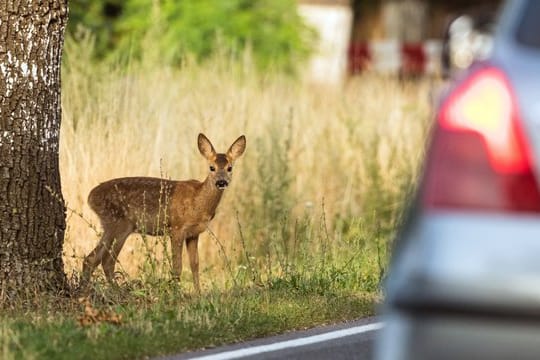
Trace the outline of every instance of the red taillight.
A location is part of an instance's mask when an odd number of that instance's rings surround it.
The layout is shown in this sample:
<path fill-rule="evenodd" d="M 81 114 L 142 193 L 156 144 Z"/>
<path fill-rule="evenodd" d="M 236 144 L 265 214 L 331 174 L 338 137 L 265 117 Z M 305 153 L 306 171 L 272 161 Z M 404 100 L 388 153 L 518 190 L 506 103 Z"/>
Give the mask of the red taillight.
<path fill-rule="evenodd" d="M 510 85 L 503 72 L 495 67 L 489 67 L 478 70 L 452 92 L 439 111 L 424 176 L 422 199 L 425 206 L 429 208 L 453 208 L 498 211 L 511 211 L 540 212 L 540 193 L 533 173 L 528 151 L 520 126 L 517 104 Z"/>

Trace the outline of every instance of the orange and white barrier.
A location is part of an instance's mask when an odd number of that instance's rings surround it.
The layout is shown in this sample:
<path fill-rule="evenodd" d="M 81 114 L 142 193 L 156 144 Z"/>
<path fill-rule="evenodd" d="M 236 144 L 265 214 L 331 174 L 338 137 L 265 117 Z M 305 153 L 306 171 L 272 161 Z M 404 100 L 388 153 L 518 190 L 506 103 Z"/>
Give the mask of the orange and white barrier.
<path fill-rule="evenodd" d="M 424 75 L 434 75 L 439 74 L 441 68 L 440 63 L 442 47 L 442 42 L 439 40 L 429 40 L 419 43 L 402 43 L 396 40 L 382 40 L 378 41 L 350 43 L 348 55 L 349 65 L 349 73 L 354 74 L 364 71 L 369 70 L 384 74 L 393 75 L 409 75 L 413 76 Z"/>

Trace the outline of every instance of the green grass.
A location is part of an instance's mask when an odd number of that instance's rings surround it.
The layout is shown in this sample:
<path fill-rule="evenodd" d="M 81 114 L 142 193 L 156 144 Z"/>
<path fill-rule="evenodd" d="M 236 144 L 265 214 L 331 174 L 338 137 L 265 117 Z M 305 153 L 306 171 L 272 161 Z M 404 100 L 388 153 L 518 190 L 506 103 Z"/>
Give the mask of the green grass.
<path fill-rule="evenodd" d="M 372 295 L 346 291 L 312 292 L 282 283 L 275 287 L 261 288 L 245 288 L 223 292 L 219 291 L 210 292 L 199 298 L 187 295 L 178 287 L 162 284 L 160 294 L 145 293 L 147 289 L 139 289 L 107 291 L 107 297 L 102 293 L 99 300 L 94 299 L 92 308 L 101 310 L 110 317 L 114 314 L 122 316 L 118 324 L 109 323 L 106 319 L 86 326 L 80 325 L 80 319 L 85 317 L 85 305 L 74 301 L 63 305 L 69 307 L 58 311 L 58 304 L 52 305 L 48 311 L 44 308 L 37 311 L 2 317 L 0 325 L 0 353 L 3 359 L 17 358 L 32 359 L 131 359 L 168 354 L 220 345 L 277 333 L 366 316 L 373 314 L 376 300 Z"/>

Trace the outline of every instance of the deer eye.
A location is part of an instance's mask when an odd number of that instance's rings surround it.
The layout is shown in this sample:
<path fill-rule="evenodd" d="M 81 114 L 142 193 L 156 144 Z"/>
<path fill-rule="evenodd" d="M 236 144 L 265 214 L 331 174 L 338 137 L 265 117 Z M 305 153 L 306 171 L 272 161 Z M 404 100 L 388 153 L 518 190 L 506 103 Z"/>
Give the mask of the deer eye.
<path fill-rule="evenodd" d="M 214 166 L 210 166 L 210 171 L 214 172 L 216 170 Z"/>
<path fill-rule="evenodd" d="M 229 166 L 227 169 L 228 172 L 231 172 L 232 170 L 232 166 Z"/>

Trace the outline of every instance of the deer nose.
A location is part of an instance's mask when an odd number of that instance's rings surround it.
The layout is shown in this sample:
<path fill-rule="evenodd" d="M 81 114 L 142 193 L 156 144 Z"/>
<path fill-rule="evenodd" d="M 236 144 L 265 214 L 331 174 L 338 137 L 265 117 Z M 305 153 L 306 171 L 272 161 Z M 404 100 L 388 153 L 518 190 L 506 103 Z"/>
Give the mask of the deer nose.
<path fill-rule="evenodd" d="M 218 189 L 224 189 L 228 186 L 228 182 L 225 180 L 217 180 L 215 184 Z"/>

